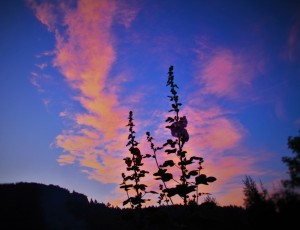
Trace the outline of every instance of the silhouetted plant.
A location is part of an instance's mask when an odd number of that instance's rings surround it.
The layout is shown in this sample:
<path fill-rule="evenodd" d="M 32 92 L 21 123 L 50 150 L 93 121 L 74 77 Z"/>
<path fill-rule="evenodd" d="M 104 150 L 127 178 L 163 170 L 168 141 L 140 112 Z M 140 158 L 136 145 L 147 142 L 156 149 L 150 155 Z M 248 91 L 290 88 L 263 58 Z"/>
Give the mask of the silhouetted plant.
<path fill-rule="evenodd" d="M 166 184 L 166 182 L 168 175 L 164 174 L 164 179 L 162 179 L 162 184 L 159 185 L 159 190 L 161 191 L 159 195 L 158 202 L 160 205 L 164 202 L 166 202 L 166 204 L 169 204 L 170 201 L 173 205 L 174 204 L 171 197 L 169 198 L 164 190 L 168 188 Z M 159 150 L 163 149 L 163 147 L 156 147 L 153 142 L 153 137 L 150 136 L 150 132 L 146 132 L 147 138 L 147 140 L 150 144 L 150 148 L 152 149 L 153 153 L 153 155 L 148 155 L 145 157 L 153 157 L 155 160 L 156 165 L 158 169 L 158 172 L 162 172 L 164 171 L 162 167 L 164 167 L 159 165 L 156 153 Z M 172 163 L 170 162 L 168 163 L 172 165 Z"/>
<path fill-rule="evenodd" d="M 126 146 L 130 146 L 129 149 L 131 156 L 123 159 L 127 167 L 127 171 L 131 171 L 133 173 L 127 177 L 124 172 L 122 175 L 123 181 L 120 187 L 125 190 L 127 195 L 127 199 L 123 203 L 123 205 L 130 203 L 132 208 L 141 208 L 143 203 L 147 200 L 142 197 L 147 193 L 146 190 L 147 185 L 140 183 L 140 178 L 146 176 L 144 175 L 150 172 L 143 170 L 139 169 L 143 165 L 142 161 L 143 157 L 141 153 L 139 148 L 137 147 L 139 143 L 135 139 L 135 132 L 133 128 L 135 126 L 133 122 L 133 113 L 131 110 L 129 113 L 129 121 L 127 125 L 129 128 L 128 142 Z M 130 196 L 128 191 L 132 189 L 135 191 L 135 196 Z M 132 181 L 132 183 L 127 183 L 128 181 Z"/>
<path fill-rule="evenodd" d="M 164 200 L 168 203 L 169 199 L 173 203 L 171 198 L 176 195 L 181 197 L 184 205 L 188 205 L 188 200 L 190 192 L 196 192 L 194 197 L 197 202 L 200 194 L 198 190 L 198 185 L 202 184 L 209 185 L 207 184 L 213 182 L 217 179 L 214 177 L 208 177 L 204 174 L 201 173 L 203 158 L 195 156 L 188 157 L 187 153 L 184 149 L 184 145 L 189 141 L 189 135 L 186 128 L 188 123 L 186 116 L 180 116 L 179 112 L 182 105 L 179 101 L 179 97 L 177 91 L 178 86 L 174 82 L 173 66 L 170 66 L 168 76 L 167 84 L 170 88 L 171 95 L 168 96 L 171 102 L 171 110 L 168 111 L 171 112 L 175 115 L 168 116 L 165 122 L 169 124 L 165 127 L 170 129 L 173 139 L 169 139 L 164 143 L 162 147 L 156 147 L 153 142 L 153 138 L 148 131 L 146 134 L 148 142 L 150 142 L 153 153 L 152 157 L 154 158 L 158 169 L 158 171 L 153 174 L 156 180 L 161 180 L 163 184 L 158 187 L 161 191 L 158 203 L 160 204 Z M 162 150 L 164 149 L 165 154 L 169 155 L 174 154 L 178 157 L 178 162 L 176 163 L 171 159 L 165 161 L 160 165 L 157 159 L 157 151 Z M 172 173 L 167 172 L 169 168 L 176 166 L 180 171 L 179 181 L 175 179 Z M 198 162 L 198 167 L 189 171 L 188 166 Z M 166 183 L 170 181 L 175 181 L 176 185 L 173 187 L 167 187 Z"/>
<path fill-rule="evenodd" d="M 194 156 L 188 157 L 187 153 L 184 149 L 184 145 L 189 141 L 189 135 L 187 129 L 188 120 L 187 120 L 186 116 L 180 116 L 179 112 L 182 105 L 179 101 L 179 97 L 176 89 L 179 87 L 174 82 L 173 66 L 170 66 L 168 74 L 167 86 L 169 86 L 171 94 L 169 98 L 171 102 L 171 110 L 168 111 L 174 113 L 164 121 L 168 124 L 166 128 L 170 129 L 173 139 L 169 139 L 160 147 L 155 146 L 150 132 L 146 132 L 147 140 L 150 144 L 151 149 L 153 153 L 142 156 L 139 149 L 137 148 L 138 143 L 135 139 L 135 135 L 132 110 L 129 113 L 129 133 L 127 146 L 130 146 L 129 150 L 132 156 L 124 158 L 124 160 L 127 165 L 127 171 L 133 171 L 132 175 L 126 176 L 124 172 L 122 175 L 123 181 L 120 187 L 125 190 L 127 194 L 127 198 L 123 203 L 123 205 L 130 203 L 132 208 L 136 207 L 140 208 L 145 201 L 142 197 L 147 193 L 158 193 L 154 191 L 146 192 L 146 184 L 140 184 L 140 178 L 145 176 L 148 172 L 139 168 L 144 164 L 141 162 L 143 158 L 154 158 L 158 171 L 152 174 L 154 175 L 156 180 L 161 180 L 162 184 L 159 185 L 160 195 L 159 193 L 158 203 L 161 204 L 171 202 L 173 205 L 172 197 L 176 195 L 181 197 L 185 206 L 192 200 L 193 202 L 198 204 L 198 196 L 209 193 L 199 193 L 198 188 L 199 184 L 209 185 L 207 184 L 213 182 L 217 179 L 214 177 L 207 177 L 205 174 L 201 173 L 202 168 L 202 164 L 204 161 L 202 157 Z M 166 160 L 161 164 L 159 164 L 158 159 L 157 152 L 163 150 L 168 155 L 176 154 L 178 160 L 175 162 L 171 159 Z M 179 179 L 175 179 L 172 173 L 168 171 L 171 167 L 175 167 L 180 171 Z M 169 188 L 166 184 L 170 181 L 175 181 L 175 186 Z M 130 197 L 129 192 L 127 192 L 132 189 L 135 190 L 136 195 L 134 197 Z M 198 167 L 189 170 L 190 166 L 198 162 Z M 194 192 L 193 199 L 190 198 L 189 194 Z M 128 181 L 133 181 L 133 183 L 128 183 Z"/>

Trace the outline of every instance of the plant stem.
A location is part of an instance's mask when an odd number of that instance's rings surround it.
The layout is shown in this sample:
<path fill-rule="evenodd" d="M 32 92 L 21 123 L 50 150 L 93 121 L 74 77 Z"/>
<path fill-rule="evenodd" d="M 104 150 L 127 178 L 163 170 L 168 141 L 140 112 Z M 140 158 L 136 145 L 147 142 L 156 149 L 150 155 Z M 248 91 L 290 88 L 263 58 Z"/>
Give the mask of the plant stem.
<path fill-rule="evenodd" d="M 155 148 L 151 148 L 153 149 L 154 157 L 156 164 L 159 170 L 161 169 L 159 165 L 157 159 L 156 151 L 158 150 L 154 147 Z M 169 189 L 168 188 L 165 182 L 162 180 L 163 184 L 165 188 L 165 189 Z M 172 197 L 169 197 L 170 201 L 171 201 L 172 205 L 174 204 L 171 198 Z M 153 142 L 150 140 L 151 145 L 155 146 L 154 145 Z"/>

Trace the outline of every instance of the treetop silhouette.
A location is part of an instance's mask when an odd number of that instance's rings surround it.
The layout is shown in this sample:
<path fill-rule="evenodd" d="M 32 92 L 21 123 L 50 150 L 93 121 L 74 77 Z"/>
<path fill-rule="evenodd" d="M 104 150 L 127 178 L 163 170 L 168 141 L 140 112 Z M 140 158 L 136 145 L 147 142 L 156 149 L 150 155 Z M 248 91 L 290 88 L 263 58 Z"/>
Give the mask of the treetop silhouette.
<path fill-rule="evenodd" d="M 282 181 L 284 187 L 293 189 L 296 188 L 300 188 L 300 135 L 293 137 L 291 136 L 288 137 L 288 148 L 293 151 L 291 152 L 295 155 L 292 157 L 282 157 L 282 161 L 288 166 L 288 171 L 290 178 L 290 179 Z M 300 134 L 300 130 L 299 129 L 299 134 Z"/>

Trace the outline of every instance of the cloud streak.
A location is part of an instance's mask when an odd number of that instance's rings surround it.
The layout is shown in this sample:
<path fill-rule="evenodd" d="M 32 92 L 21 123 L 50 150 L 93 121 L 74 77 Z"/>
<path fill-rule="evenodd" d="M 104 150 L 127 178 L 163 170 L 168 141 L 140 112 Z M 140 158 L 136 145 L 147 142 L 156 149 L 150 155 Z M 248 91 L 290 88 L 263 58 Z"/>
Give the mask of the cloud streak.
<path fill-rule="evenodd" d="M 56 137 L 56 146 L 62 149 L 64 153 L 59 157 L 58 162 L 62 165 L 78 163 L 89 176 L 89 178 L 98 180 L 104 183 L 118 183 L 120 179 L 118 169 L 122 163 L 121 149 L 116 142 L 126 143 L 121 133 L 125 130 L 119 127 L 124 127 L 127 110 L 120 105 L 114 81 L 110 73 L 113 64 L 116 59 L 114 44 L 114 38 L 111 33 L 111 29 L 115 16 L 119 9 L 115 1 L 86 1 L 79 1 L 74 5 L 69 5 L 67 1 L 54 4 L 50 2 L 39 3 L 35 1 L 28 1 L 29 6 L 33 9 L 37 18 L 55 35 L 56 42 L 52 64 L 59 70 L 72 93 L 70 97 L 80 105 L 80 110 L 75 112 L 66 110 L 60 113 L 63 118 L 72 120 L 73 124 Z M 136 13 L 131 9 L 130 12 L 122 11 L 124 25 L 128 28 Z M 37 85 L 36 81 L 32 82 Z"/>
<path fill-rule="evenodd" d="M 298 56 L 300 48 L 300 41 L 299 43 L 300 35 L 299 31 L 300 27 L 300 19 L 298 15 L 297 17 L 295 17 L 292 24 L 289 29 L 286 45 L 284 52 L 284 56 L 287 60 L 292 61 L 296 61 L 299 56 Z"/>

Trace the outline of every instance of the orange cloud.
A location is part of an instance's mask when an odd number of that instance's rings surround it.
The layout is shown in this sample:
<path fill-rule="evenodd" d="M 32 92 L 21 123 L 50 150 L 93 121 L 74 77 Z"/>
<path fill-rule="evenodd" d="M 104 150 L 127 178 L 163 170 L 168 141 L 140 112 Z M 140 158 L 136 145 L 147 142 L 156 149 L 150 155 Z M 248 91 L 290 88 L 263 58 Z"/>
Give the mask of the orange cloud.
<path fill-rule="evenodd" d="M 73 164 L 75 160 L 75 157 L 71 155 L 67 154 L 65 155 L 61 155 L 59 159 L 58 158 L 59 165 L 63 166 L 64 165 L 69 164 Z"/>

